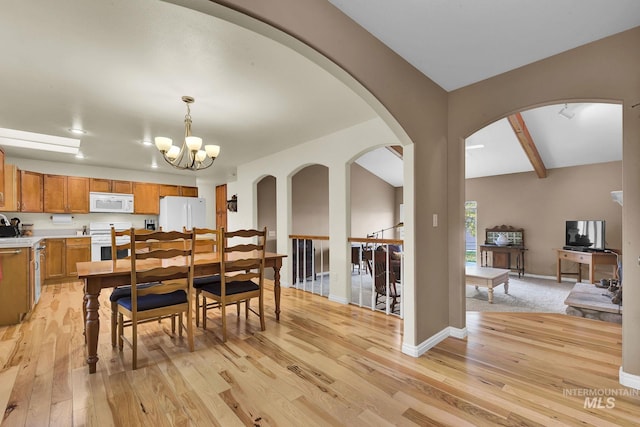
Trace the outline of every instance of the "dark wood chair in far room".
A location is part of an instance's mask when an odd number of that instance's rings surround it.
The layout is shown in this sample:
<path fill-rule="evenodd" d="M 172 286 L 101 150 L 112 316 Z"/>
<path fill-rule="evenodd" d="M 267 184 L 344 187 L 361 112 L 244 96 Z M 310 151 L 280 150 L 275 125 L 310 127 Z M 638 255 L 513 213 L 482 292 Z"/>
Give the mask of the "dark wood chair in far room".
<path fill-rule="evenodd" d="M 390 312 L 395 313 L 396 307 L 401 298 L 401 294 L 397 288 L 400 283 L 399 268 L 399 260 L 395 260 L 385 250 L 375 250 L 373 253 L 373 262 L 367 258 L 367 267 L 373 279 L 376 296 L 375 297 L 375 309 L 381 304 L 386 304 L 387 296 L 390 300 Z"/>
<path fill-rule="evenodd" d="M 249 310 L 260 317 L 261 331 L 265 331 L 264 306 L 263 289 L 264 283 L 265 245 L 267 230 L 242 230 L 227 232 L 222 228 L 220 232 L 221 242 L 221 282 L 204 285 L 200 290 L 202 297 L 201 303 L 203 329 L 207 327 L 207 309 L 212 306 L 206 302 L 210 298 L 221 311 L 222 331 L 222 340 L 227 341 L 227 331 L 226 306 L 245 301 L 245 316 L 248 320 Z M 251 308 L 250 303 L 251 298 L 258 298 L 259 302 L 258 312 Z"/>
<path fill-rule="evenodd" d="M 130 256 L 131 266 L 131 296 L 121 298 L 117 301 L 118 317 L 118 345 L 121 351 L 125 340 L 132 349 L 132 369 L 137 369 L 138 337 L 138 324 L 150 320 L 178 315 L 179 321 L 179 336 L 185 328 L 187 333 L 189 351 L 194 351 L 192 304 L 192 296 L 194 269 L 194 232 L 183 233 L 175 231 L 165 232 L 158 231 L 140 234 L 131 229 L 131 245 L 136 248 L 139 243 L 149 246 L 149 251 L 132 251 Z M 125 317 L 131 320 L 132 337 L 129 341 L 124 335 L 124 325 Z M 159 284 L 152 286 L 138 286 L 156 281 Z M 186 313 L 186 323 L 182 318 Z"/>
<path fill-rule="evenodd" d="M 114 268 L 118 259 L 128 259 L 131 247 L 130 241 L 131 229 L 117 231 L 112 225 L 111 230 L 111 258 Z M 115 288 L 110 295 L 111 317 L 111 339 L 113 348 L 117 345 L 117 300 L 123 297 L 131 297 L 131 287 L 128 285 Z M 141 251 L 149 250 L 144 242 L 139 242 L 136 250 Z M 127 237 L 126 243 L 117 244 L 118 237 Z M 152 232 L 145 229 L 137 229 L 135 233 L 142 234 Z M 146 287 L 158 284 L 158 282 L 139 285 L 139 288 Z M 172 331 L 175 331 L 175 318 L 172 317 Z M 125 322 L 125 326 L 128 326 L 128 322 Z"/>

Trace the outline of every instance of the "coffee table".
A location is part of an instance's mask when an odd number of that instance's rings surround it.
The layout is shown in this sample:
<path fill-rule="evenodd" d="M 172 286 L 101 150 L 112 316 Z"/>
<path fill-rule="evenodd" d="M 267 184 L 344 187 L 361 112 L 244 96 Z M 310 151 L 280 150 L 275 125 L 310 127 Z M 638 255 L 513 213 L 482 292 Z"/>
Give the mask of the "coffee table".
<path fill-rule="evenodd" d="M 488 302 L 492 304 L 493 302 L 493 288 L 501 284 L 504 284 L 504 288 L 505 294 L 508 294 L 508 288 L 509 274 L 510 270 L 487 267 L 467 266 L 465 271 L 466 275 L 466 285 L 474 285 L 477 290 L 480 287 L 484 287 L 488 288 Z"/>

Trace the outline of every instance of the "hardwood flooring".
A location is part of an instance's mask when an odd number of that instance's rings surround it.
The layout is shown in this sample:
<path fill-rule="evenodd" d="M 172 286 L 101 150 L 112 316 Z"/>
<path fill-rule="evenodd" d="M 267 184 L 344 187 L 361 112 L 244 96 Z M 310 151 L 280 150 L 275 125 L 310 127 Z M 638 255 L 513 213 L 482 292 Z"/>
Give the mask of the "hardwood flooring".
<path fill-rule="evenodd" d="M 188 352 L 185 340 L 170 335 L 170 324 L 149 323 L 142 327 L 138 371 L 131 371 L 131 352 L 127 348 L 121 353 L 110 346 L 108 291 L 102 293 L 98 372 L 89 376 L 85 358 L 81 308 L 82 290 L 79 282 L 44 287 L 42 299 L 30 317 L 20 325 L 0 328 L 0 403 L 5 409 L 2 426 L 227 426 L 242 425 L 267 426 L 502 425 L 509 426 L 592 425 L 596 426 L 633 425 L 640 424 L 640 397 L 618 383 L 618 370 L 621 363 L 621 325 L 554 314 L 516 313 L 468 313 L 468 340 L 448 338 L 422 357 L 412 358 L 401 353 L 402 320 L 369 310 L 333 303 L 324 298 L 292 289 L 283 289 L 281 322 L 275 322 L 270 291 L 267 298 L 267 331 L 260 332 L 257 316 L 235 318 L 235 310 L 229 310 L 229 342 L 220 342 L 219 313 L 214 311 L 207 331 L 196 328 L 196 352 Z"/>

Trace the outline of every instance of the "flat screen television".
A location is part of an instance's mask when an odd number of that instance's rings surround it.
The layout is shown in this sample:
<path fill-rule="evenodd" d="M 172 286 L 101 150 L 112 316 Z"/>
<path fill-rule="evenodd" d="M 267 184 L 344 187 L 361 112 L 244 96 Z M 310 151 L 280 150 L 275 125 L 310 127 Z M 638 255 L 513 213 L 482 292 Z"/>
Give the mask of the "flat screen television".
<path fill-rule="evenodd" d="M 587 251 L 601 251 L 605 250 L 605 220 L 567 220 L 565 232 L 565 249 L 569 249 Z"/>

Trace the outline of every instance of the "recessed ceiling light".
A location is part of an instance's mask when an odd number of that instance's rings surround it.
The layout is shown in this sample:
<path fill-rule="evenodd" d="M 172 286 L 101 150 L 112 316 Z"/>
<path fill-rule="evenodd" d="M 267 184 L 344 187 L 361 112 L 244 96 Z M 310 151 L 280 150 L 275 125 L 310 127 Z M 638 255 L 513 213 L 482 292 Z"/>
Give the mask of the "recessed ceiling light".
<path fill-rule="evenodd" d="M 78 159 L 84 159 L 84 157 L 83 153 L 79 152 L 74 156 Z"/>
<path fill-rule="evenodd" d="M 69 131 L 70 132 L 74 134 L 82 135 L 87 133 L 86 132 L 86 131 L 82 129 L 78 128 L 70 128 Z"/>
<path fill-rule="evenodd" d="M 75 154 L 79 153 L 80 140 L 78 139 L 55 136 L 10 129 L 0 128 L 0 145 L 8 146 L 26 149 L 31 149 L 48 151 L 64 153 Z"/>
<path fill-rule="evenodd" d="M 143 140 L 142 143 L 144 146 L 152 146 L 153 144 L 153 142 L 149 140 Z"/>
<path fill-rule="evenodd" d="M 151 164 L 151 168 L 155 168 L 154 169 L 158 168 L 158 166 L 155 162 Z"/>
<path fill-rule="evenodd" d="M 468 150 L 479 149 L 484 148 L 484 145 L 482 144 L 476 144 L 474 145 L 469 145 L 465 146 L 465 149 Z"/>

